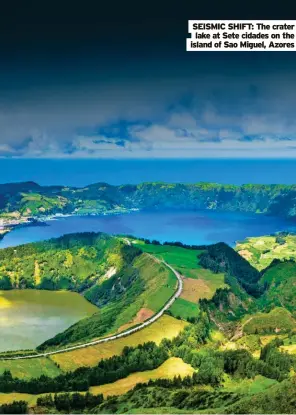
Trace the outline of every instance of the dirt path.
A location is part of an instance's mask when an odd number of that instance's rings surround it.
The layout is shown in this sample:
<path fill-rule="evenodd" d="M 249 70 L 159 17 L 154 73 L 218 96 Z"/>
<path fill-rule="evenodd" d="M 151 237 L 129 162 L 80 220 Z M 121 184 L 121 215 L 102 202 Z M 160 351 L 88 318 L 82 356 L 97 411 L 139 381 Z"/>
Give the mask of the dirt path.
<path fill-rule="evenodd" d="M 253 316 L 251 317 L 244 322 L 243 324 L 238 327 L 234 335 L 230 340 L 230 341 L 234 341 L 239 339 L 239 338 L 243 337 L 243 329 L 246 324 L 250 322 L 253 318 Z"/>

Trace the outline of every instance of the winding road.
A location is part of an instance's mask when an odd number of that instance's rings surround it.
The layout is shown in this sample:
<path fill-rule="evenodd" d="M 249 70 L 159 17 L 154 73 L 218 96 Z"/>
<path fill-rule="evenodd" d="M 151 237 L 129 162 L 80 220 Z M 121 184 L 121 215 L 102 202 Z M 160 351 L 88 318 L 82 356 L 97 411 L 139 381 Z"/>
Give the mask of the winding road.
<path fill-rule="evenodd" d="M 51 355 L 62 353 L 87 347 L 111 341 L 123 337 L 127 336 L 144 328 L 153 323 L 157 320 L 163 315 L 165 311 L 169 309 L 174 302 L 180 295 L 182 291 L 183 287 L 183 283 L 181 275 L 170 265 L 164 261 L 161 261 L 154 257 L 155 256 L 150 255 L 156 261 L 164 264 L 174 273 L 177 278 L 178 282 L 178 286 L 176 291 L 170 299 L 159 312 L 155 314 L 150 318 L 141 324 L 136 327 L 127 330 L 121 333 L 103 338 L 98 340 L 93 341 L 70 347 L 48 352 L 30 355 L 23 356 L 7 357 L 1 358 L 0 356 L 0 361 L 7 360 L 13 360 L 30 359 L 50 356 Z"/>

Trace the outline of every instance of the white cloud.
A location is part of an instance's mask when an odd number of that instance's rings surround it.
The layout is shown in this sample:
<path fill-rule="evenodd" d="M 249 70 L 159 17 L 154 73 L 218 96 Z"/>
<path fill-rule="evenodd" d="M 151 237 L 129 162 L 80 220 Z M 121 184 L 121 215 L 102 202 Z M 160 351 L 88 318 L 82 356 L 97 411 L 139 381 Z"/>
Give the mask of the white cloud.
<path fill-rule="evenodd" d="M 189 78 L 176 84 L 170 80 L 164 80 L 161 84 L 145 82 L 144 88 L 140 80 L 125 85 L 111 84 L 92 85 L 59 90 L 40 90 L 27 96 L 21 93 L 13 99 L 0 98 L 0 156 L 33 157 L 217 157 L 296 157 L 292 143 L 296 138 L 296 120 L 295 116 L 296 98 L 289 83 L 282 85 L 280 93 L 278 85 L 264 79 L 257 80 L 260 85 L 258 96 L 250 98 L 248 94 L 250 80 L 235 79 L 229 81 L 224 85 L 223 78 L 214 81 Z M 119 127 L 111 137 L 100 132 L 100 127 L 115 123 L 120 120 L 125 120 L 128 126 L 126 134 L 122 135 Z M 185 93 L 191 96 L 190 105 L 182 104 L 182 97 Z M 81 133 L 82 129 L 90 131 Z M 254 78 L 251 83 L 256 84 Z"/>

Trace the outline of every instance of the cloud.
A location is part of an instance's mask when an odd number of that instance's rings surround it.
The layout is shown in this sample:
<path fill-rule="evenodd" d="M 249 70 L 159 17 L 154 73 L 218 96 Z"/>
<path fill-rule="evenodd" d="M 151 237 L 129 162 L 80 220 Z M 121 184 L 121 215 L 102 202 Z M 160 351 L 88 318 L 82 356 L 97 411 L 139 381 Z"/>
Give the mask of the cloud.
<path fill-rule="evenodd" d="M 263 79 L 245 79 L 235 78 L 230 80 L 225 78 L 201 79 L 191 77 L 181 80 L 175 80 L 163 78 L 161 82 L 137 79 L 132 82 L 87 84 L 58 88 L 49 88 L 26 91 L 19 91 L 13 95 L 0 96 L 0 157 L 24 157 L 67 158 L 90 157 L 105 158 L 182 157 L 186 158 L 205 157 L 296 157 L 296 120 L 295 116 L 296 98 L 288 81 L 280 89 L 274 81 Z"/>

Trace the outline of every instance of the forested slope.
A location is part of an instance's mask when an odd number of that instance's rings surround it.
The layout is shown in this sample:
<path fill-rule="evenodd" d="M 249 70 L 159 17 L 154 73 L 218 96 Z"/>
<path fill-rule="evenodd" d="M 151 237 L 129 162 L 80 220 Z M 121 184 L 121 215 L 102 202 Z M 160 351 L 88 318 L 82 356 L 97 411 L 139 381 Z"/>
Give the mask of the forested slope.
<path fill-rule="evenodd" d="M 83 214 L 96 214 L 110 212 L 123 212 L 133 209 L 205 209 L 259 213 L 277 215 L 292 218 L 296 216 L 296 185 L 244 185 L 240 186 L 211 183 L 179 184 L 170 184 L 158 182 L 154 183 L 144 183 L 137 185 L 128 185 L 114 186 L 104 183 L 97 183 L 81 188 L 77 188 L 58 186 L 40 186 L 32 181 L 23 183 L 5 184 L 0 185 L 0 212 L 2 219 L 9 220 L 25 217 L 38 217 L 50 214 L 60 213 Z"/>
<path fill-rule="evenodd" d="M 219 284 L 211 296 L 200 299 L 198 314 L 190 319 L 183 331 L 172 339 L 164 339 L 157 345 L 151 342 L 141 346 L 124 348 L 120 355 L 101 360 L 91 367 L 79 368 L 70 372 L 63 372 L 58 376 L 24 380 L 12 377 L 8 371 L 0 375 L 0 391 L 11 393 L 15 392 L 35 395 L 39 393 L 60 393 L 57 397 L 39 396 L 37 400 L 37 408 L 50 412 L 80 411 L 86 413 L 184 413 L 295 413 L 296 329 L 294 296 L 295 278 L 295 261 L 275 261 L 266 269 L 259 272 L 231 248 L 224 244 L 216 244 L 208 247 L 184 246 L 179 243 L 171 244 L 160 244 L 128 237 L 124 242 L 117 238 L 91 234 L 91 246 L 99 246 L 106 257 L 115 253 L 121 257 L 123 274 L 117 274 L 123 282 L 125 289 L 123 294 L 113 295 L 112 290 L 117 277 L 111 276 L 101 283 L 87 289 L 85 293 L 94 297 L 101 308 L 95 318 L 82 321 L 43 345 L 41 349 L 86 339 L 90 334 L 99 336 L 101 327 L 117 330 L 122 321 L 134 317 L 138 308 L 155 311 L 169 289 L 173 287 L 171 276 L 161 263 L 154 260 L 153 256 L 173 264 L 183 275 L 184 281 L 207 283 L 219 276 Z M 158 368 L 170 358 L 178 358 L 191 367 L 190 375 L 176 376 L 171 380 L 162 375 L 135 387 L 125 394 L 104 399 L 103 395 L 95 401 L 90 395 L 80 396 L 71 394 L 76 391 L 87 391 L 105 384 L 104 390 L 110 386 L 114 391 L 119 380 L 128 384 L 130 375 L 142 371 L 144 376 L 145 371 Z M 71 241 L 48 241 L 47 249 L 53 253 L 57 243 L 73 256 L 73 266 L 76 256 L 72 241 L 78 238 L 74 246 L 82 244 L 88 252 L 89 246 L 80 240 L 79 235 Z M 39 254 L 31 243 L 28 258 L 45 254 L 46 250 L 39 246 Z M 18 264 L 25 259 L 17 248 Z M 8 253 L 13 263 L 13 250 Z M 167 282 L 159 288 L 160 281 Z M 220 279 L 222 275 L 227 285 Z"/>
<path fill-rule="evenodd" d="M 128 245 L 124 240 L 101 233 L 82 233 L 78 234 L 69 234 L 59 238 L 0 250 L 0 289 L 23 289 L 27 288 L 53 290 L 67 290 L 79 292 L 87 299 L 98 307 L 98 312 L 89 318 L 85 319 L 71 327 L 65 332 L 46 342 L 42 347 L 63 345 L 79 341 L 84 341 L 126 329 L 140 323 L 159 311 L 174 293 L 177 286 L 177 280 L 174 274 L 163 264 L 157 261 L 151 256 L 144 253 L 138 248 L 132 245 Z"/>

